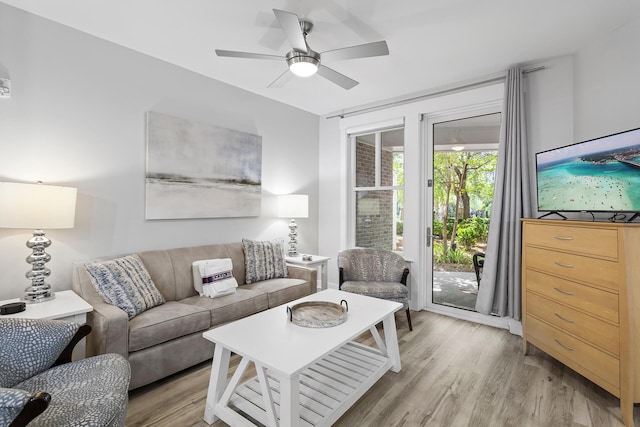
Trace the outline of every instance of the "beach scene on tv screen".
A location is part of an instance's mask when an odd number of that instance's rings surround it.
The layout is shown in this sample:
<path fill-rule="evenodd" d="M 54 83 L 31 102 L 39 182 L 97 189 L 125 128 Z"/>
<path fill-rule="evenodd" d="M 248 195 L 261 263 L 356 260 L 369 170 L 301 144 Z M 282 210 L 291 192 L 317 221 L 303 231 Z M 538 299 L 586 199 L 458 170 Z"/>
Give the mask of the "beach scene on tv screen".
<path fill-rule="evenodd" d="M 536 157 L 537 164 L 538 210 L 543 211 L 610 211 L 614 212 L 631 211 L 640 211 L 640 129 L 635 130 L 540 153 Z"/>

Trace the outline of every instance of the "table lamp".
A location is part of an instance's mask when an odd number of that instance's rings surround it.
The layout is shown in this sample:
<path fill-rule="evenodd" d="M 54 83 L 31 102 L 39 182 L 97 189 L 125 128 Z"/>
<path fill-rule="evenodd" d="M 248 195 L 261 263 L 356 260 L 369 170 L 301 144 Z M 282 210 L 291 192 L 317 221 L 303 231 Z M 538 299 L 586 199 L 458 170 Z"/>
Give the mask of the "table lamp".
<path fill-rule="evenodd" d="M 298 256 L 297 247 L 297 226 L 295 218 L 308 218 L 308 195 L 293 195 L 282 195 L 278 196 L 278 217 L 285 218 L 290 218 L 289 229 L 290 229 L 289 238 L 290 236 L 288 254 L 286 255 L 291 257 Z"/>
<path fill-rule="evenodd" d="M 43 229 L 56 229 L 73 228 L 74 224 L 77 189 L 68 187 L 44 185 L 40 183 L 35 184 L 0 182 L 0 227 L 4 228 L 25 229 L 35 229 L 33 236 L 26 244 L 28 248 L 32 249 L 32 254 L 26 258 L 27 263 L 31 264 L 31 270 L 26 273 L 26 277 L 31 280 L 31 286 L 26 287 L 23 299 L 28 303 L 35 303 L 45 301 L 55 297 L 50 285 L 45 282 L 46 278 L 50 276 L 51 272 L 45 265 L 52 257 L 44 250 L 51 245 L 51 240 L 46 237 Z"/>

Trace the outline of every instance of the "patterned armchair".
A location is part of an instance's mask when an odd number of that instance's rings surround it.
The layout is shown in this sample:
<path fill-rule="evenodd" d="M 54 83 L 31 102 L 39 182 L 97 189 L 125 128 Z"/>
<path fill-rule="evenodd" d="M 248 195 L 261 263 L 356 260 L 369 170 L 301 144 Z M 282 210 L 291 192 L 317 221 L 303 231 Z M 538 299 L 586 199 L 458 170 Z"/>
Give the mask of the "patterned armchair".
<path fill-rule="evenodd" d="M 339 252 L 337 260 L 339 271 L 339 289 L 345 291 L 398 302 L 402 303 L 406 312 L 409 329 L 412 330 L 412 326 L 408 301 L 408 291 L 406 283 L 409 272 L 406 261 L 399 255 L 390 251 L 370 249 L 349 249 Z"/>
<path fill-rule="evenodd" d="M 107 354 L 71 362 L 73 347 L 92 330 L 88 325 L 79 325 L 62 321 L 8 318 L 0 320 L 0 426 L 82 426 L 86 427 L 103 426 L 124 426 L 127 408 L 130 373 L 129 363 L 121 355 Z"/>

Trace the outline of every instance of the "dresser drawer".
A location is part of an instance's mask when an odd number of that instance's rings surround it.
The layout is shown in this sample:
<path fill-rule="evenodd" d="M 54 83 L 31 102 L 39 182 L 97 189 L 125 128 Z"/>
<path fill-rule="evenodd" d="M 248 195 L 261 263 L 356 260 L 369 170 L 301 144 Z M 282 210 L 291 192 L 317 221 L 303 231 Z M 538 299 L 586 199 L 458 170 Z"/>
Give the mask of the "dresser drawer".
<path fill-rule="evenodd" d="M 611 392 L 618 395 L 620 386 L 619 373 L 619 360 L 593 347 L 528 314 L 526 318 L 527 336 L 528 340 L 539 348 L 592 380 Z"/>
<path fill-rule="evenodd" d="M 525 270 L 525 281 L 527 290 L 540 294 L 548 298 L 574 307 L 615 323 L 619 323 L 618 294 L 606 291 L 545 274 L 537 271 L 529 270 Z"/>
<path fill-rule="evenodd" d="M 617 262 L 593 258 L 527 246 L 525 248 L 526 262 L 526 266 L 535 269 L 541 270 L 550 274 L 556 274 L 576 281 L 589 283 L 606 287 L 611 289 L 618 290 L 619 286 L 619 266 Z"/>
<path fill-rule="evenodd" d="M 616 356 L 619 356 L 619 328 L 616 326 L 601 320 L 595 318 L 532 293 L 528 291 L 526 312 L 557 327 L 609 352 Z"/>
<path fill-rule="evenodd" d="M 576 252 L 590 255 L 607 257 L 617 259 L 618 255 L 617 230 L 613 229 L 609 229 L 584 227 L 565 227 L 553 225 L 535 224 L 525 224 L 526 242 L 531 245 L 542 246 L 554 249 Z"/>

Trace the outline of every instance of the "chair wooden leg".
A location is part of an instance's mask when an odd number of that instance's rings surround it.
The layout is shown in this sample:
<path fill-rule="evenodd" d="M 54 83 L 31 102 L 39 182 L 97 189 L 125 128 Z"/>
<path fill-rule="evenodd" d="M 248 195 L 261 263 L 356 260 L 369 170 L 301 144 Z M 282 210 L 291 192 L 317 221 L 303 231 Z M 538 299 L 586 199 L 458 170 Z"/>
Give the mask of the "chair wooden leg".
<path fill-rule="evenodd" d="M 408 324 L 410 331 L 412 331 L 412 324 L 411 320 L 410 311 L 408 307 L 406 310 L 406 312 Z"/>

